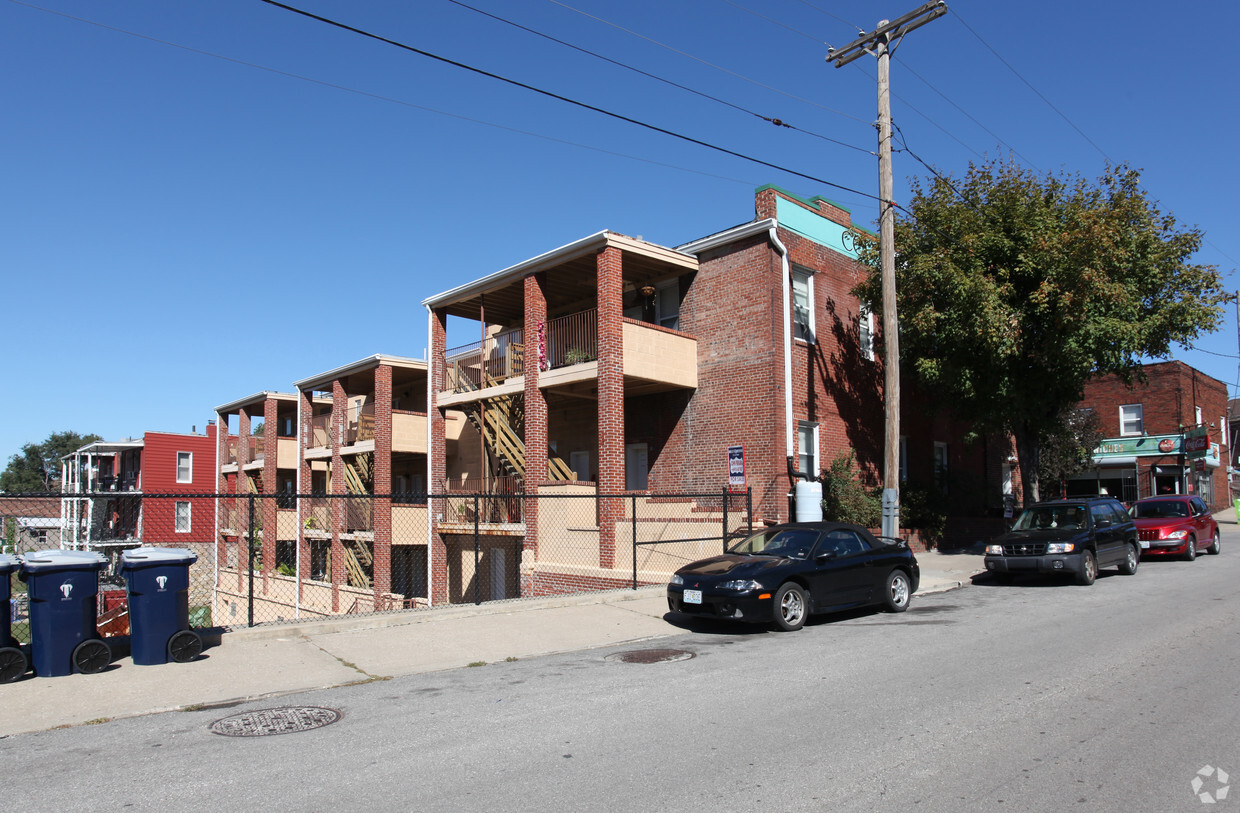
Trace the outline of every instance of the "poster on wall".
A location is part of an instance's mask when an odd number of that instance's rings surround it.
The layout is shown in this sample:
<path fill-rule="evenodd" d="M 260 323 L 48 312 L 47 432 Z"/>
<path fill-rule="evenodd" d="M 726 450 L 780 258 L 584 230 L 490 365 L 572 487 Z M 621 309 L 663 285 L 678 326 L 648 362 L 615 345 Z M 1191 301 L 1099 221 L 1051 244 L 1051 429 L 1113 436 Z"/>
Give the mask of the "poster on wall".
<path fill-rule="evenodd" d="M 746 477 L 743 445 L 728 446 L 728 487 L 742 489 L 746 486 Z"/>

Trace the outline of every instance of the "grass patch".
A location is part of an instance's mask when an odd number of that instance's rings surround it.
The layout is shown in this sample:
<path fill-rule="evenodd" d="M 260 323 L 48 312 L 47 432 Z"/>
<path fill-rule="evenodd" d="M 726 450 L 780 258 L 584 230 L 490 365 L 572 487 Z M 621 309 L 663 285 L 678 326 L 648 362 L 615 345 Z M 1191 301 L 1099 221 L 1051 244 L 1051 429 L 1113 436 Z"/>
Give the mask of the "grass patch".
<path fill-rule="evenodd" d="M 479 667 L 487 665 L 487 661 L 475 661 L 468 664 L 467 663 L 467 667 Z"/>

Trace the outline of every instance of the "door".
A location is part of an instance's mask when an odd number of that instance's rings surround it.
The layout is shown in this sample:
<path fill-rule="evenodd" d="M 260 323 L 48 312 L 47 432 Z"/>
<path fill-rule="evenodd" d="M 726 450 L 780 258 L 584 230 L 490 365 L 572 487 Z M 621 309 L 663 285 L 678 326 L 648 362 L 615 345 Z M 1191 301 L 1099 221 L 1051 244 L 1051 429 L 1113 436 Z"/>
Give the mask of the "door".
<path fill-rule="evenodd" d="M 489 557 L 490 595 L 490 600 L 499 600 L 507 598 L 506 550 L 502 548 L 496 547 L 491 549 Z"/>
<path fill-rule="evenodd" d="M 587 482 L 592 480 L 590 462 L 590 451 L 574 451 L 570 453 L 570 468 L 574 473 L 577 480 Z"/>
<path fill-rule="evenodd" d="M 1091 519 L 1094 528 L 1097 563 L 1099 567 L 1104 567 L 1121 561 L 1127 553 L 1124 549 L 1123 529 L 1117 525 L 1109 504 L 1104 502 L 1095 502 L 1090 505 Z"/>
<path fill-rule="evenodd" d="M 644 443 L 626 445 L 626 490 L 633 491 L 646 490 L 648 486 L 648 445 Z"/>
<path fill-rule="evenodd" d="M 877 577 L 871 547 L 853 531 L 846 529 L 836 529 L 824 535 L 814 552 L 813 568 L 809 577 L 811 591 L 815 608 L 821 610 L 859 605 L 869 601 Z"/>

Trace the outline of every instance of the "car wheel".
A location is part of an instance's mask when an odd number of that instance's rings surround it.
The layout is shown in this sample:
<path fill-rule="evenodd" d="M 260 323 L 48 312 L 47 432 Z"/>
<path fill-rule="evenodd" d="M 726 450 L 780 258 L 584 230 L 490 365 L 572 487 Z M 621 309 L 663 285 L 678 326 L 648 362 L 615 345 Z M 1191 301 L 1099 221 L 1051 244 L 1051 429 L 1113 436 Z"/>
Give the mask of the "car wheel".
<path fill-rule="evenodd" d="M 1220 535 L 1218 530 L 1216 529 L 1213 535 L 1213 540 L 1211 546 L 1207 549 L 1207 553 L 1211 555 L 1218 555 L 1220 552 Z"/>
<path fill-rule="evenodd" d="M 894 570 L 888 577 L 886 583 L 885 604 L 888 611 L 895 613 L 903 612 L 908 608 L 911 598 L 911 586 L 908 575 L 903 570 Z"/>
<path fill-rule="evenodd" d="M 1187 561 L 1194 561 L 1197 555 L 1196 542 L 1195 536 L 1190 535 L 1186 544 L 1186 549 L 1182 557 Z"/>
<path fill-rule="evenodd" d="M 781 631 L 792 631 L 799 630 L 805 623 L 808 613 L 807 595 L 803 588 L 791 581 L 782 585 L 776 592 L 774 598 L 774 622 Z"/>
<path fill-rule="evenodd" d="M 1127 546 L 1127 551 L 1125 559 L 1119 566 L 1119 573 L 1126 575 L 1134 575 L 1138 569 L 1140 558 L 1139 550 L 1135 544 L 1129 543 Z"/>
<path fill-rule="evenodd" d="M 1086 586 L 1091 585 L 1095 582 L 1097 575 L 1097 562 L 1093 551 L 1085 550 L 1082 556 L 1082 568 L 1076 577 L 1077 584 Z"/>

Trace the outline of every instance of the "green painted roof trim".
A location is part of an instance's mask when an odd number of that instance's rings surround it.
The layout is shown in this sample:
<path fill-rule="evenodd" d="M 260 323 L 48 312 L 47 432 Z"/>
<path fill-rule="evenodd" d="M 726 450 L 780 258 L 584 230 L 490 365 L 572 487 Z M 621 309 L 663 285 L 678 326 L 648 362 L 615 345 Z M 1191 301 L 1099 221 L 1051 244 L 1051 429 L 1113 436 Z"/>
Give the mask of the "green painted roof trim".
<path fill-rule="evenodd" d="M 846 212 L 851 216 L 852 209 L 824 196 L 815 196 L 808 199 L 793 193 L 775 184 L 767 184 L 755 189 L 755 194 L 769 189 L 774 190 L 792 199 L 813 207 L 816 201 L 824 201 L 834 207 Z M 866 227 L 853 223 L 851 228 L 864 232 L 874 237 L 878 238 L 878 233 Z"/>

